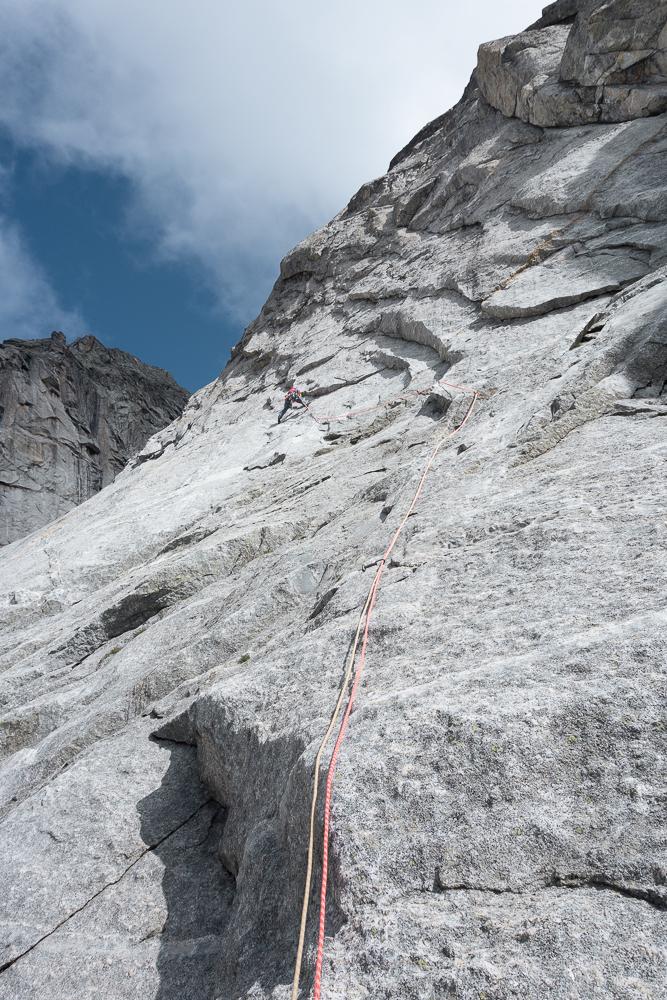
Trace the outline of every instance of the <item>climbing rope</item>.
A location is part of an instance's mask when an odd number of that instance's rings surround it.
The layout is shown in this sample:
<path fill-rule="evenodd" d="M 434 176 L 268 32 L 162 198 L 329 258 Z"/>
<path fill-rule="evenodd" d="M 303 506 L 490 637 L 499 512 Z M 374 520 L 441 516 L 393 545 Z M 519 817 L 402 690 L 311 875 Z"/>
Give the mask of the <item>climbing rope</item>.
<path fill-rule="evenodd" d="M 440 383 L 473 395 L 463 420 L 452 431 L 441 437 L 429 454 L 410 505 L 392 536 L 380 561 L 359 618 L 352 647 L 346 666 L 337 701 L 327 729 L 320 743 L 315 760 L 312 788 L 306 874 L 302 906 L 299 936 L 292 989 L 291 1000 L 298 998 L 312 879 L 317 798 L 322 757 L 338 720 L 349 687 L 349 693 L 327 771 L 325 790 L 319 923 L 313 994 L 313 1000 L 320 1000 L 326 914 L 329 836 L 332 790 L 337 761 L 348 726 L 350 717 L 365 664 L 371 618 L 382 578 L 389 558 L 409 518 L 415 509 L 434 461 L 443 444 L 459 433 L 468 421 L 480 395 L 477 390 L 441 380 Z M 358 662 L 356 657 L 361 639 L 361 647 Z M 431 390 L 416 390 L 415 394 L 427 392 Z"/>
<path fill-rule="evenodd" d="M 435 385 L 444 385 L 473 395 L 469 407 L 461 423 L 439 441 L 429 455 L 411 504 L 391 539 L 380 562 L 359 618 L 354 640 L 330 722 L 317 751 L 313 776 L 306 875 L 291 1000 L 298 1000 L 305 936 L 312 882 L 316 812 L 321 764 L 325 749 L 334 730 L 351 680 L 352 684 L 328 768 L 325 790 L 319 925 L 313 993 L 313 1000 L 320 1000 L 326 914 L 326 898 L 328 875 L 328 848 L 332 789 L 336 766 L 365 663 L 370 623 L 380 584 L 387 561 L 408 519 L 414 510 L 433 462 L 443 444 L 459 432 L 469 420 L 477 400 L 487 397 L 474 388 L 453 383 L 441 378 Z M 493 289 L 494 293 L 509 286 L 524 270 L 541 260 L 544 252 L 552 246 L 556 238 L 580 220 L 584 213 L 578 213 L 563 226 L 556 228 L 534 248 L 524 264 L 518 267 Z M 431 392 L 430 388 L 409 391 L 381 401 L 377 404 L 338 415 L 316 415 L 306 403 L 306 409 L 313 420 L 320 424 L 342 421 L 400 401 Z M 361 652 L 355 669 L 355 660 L 361 637 Z"/>

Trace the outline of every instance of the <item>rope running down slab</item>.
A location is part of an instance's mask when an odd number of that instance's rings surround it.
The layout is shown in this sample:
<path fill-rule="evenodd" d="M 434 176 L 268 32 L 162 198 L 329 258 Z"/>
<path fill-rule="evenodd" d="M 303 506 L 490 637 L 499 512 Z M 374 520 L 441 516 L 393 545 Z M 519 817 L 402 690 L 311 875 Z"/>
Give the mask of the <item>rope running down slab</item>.
<path fill-rule="evenodd" d="M 312 880 L 317 799 L 322 757 L 336 725 L 352 678 L 352 684 L 327 772 L 325 791 L 320 908 L 313 1000 L 320 999 L 326 915 L 326 899 L 328 875 L 328 848 L 332 791 L 336 766 L 365 663 L 371 619 L 383 574 L 392 551 L 417 504 L 432 465 L 443 444 L 459 433 L 468 421 L 480 394 L 475 389 L 441 380 L 441 384 L 472 394 L 471 402 L 461 423 L 438 441 L 428 456 L 411 503 L 393 535 L 380 561 L 359 618 L 353 643 L 330 722 L 319 746 L 315 760 L 312 789 L 306 874 L 291 1000 L 297 1000 L 299 989 Z M 361 638 L 361 649 L 355 671 L 355 663 Z"/>

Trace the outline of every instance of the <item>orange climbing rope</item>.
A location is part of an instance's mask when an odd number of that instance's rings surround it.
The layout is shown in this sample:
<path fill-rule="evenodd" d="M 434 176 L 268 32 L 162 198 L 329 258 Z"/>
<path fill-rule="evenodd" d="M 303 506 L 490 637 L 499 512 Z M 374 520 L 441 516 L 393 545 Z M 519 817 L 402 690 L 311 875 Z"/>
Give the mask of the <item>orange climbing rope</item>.
<path fill-rule="evenodd" d="M 328 851 L 332 790 L 337 761 L 345 735 L 365 664 L 371 618 L 382 578 L 390 555 L 417 504 L 429 472 L 441 447 L 461 430 L 469 420 L 480 393 L 475 389 L 441 380 L 441 384 L 472 394 L 471 402 L 461 423 L 437 442 L 428 457 L 410 505 L 392 536 L 379 564 L 360 615 L 352 648 L 335 707 L 328 727 L 318 749 L 314 769 L 307 865 L 296 961 L 291 998 L 297 1000 L 298 996 L 312 877 L 316 808 L 321 760 L 326 746 L 335 727 L 351 678 L 352 683 L 327 772 L 325 791 L 319 925 L 313 995 L 313 1000 L 320 1000 L 326 914 L 326 902 L 328 875 Z M 359 658 L 355 665 L 360 638 L 361 646 Z M 431 390 L 416 390 L 422 392 Z"/>
<path fill-rule="evenodd" d="M 353 645 L 334 710 L 317 752 L 313 777 L 307 867 L 302 907 L 300 929 L 291 999 L 297 1000 L 299 988 L 312 877 L 316 810 L 321 760 L 326 746 L 335 728 L 350 680 L 354 677 L 327 773 L 324 814 L 322 876 L 320 895 L 320 912 L 313 1000 L 320 1000 L 326 914 L 326 896 L 328 873 L 328 845 L 332 788 L 337 760 L 345 734 L 365 663 L 370 621 L 387 560 L 419 498 L 425 481 L 435 458 L 443 443 L 459 432 L 469 419 L 477 400 L 486 397 L 478 390 L 441 379 L 437 383 L 472 394 L 471 403 L 461 423 L 437 443 L 428 458 L 410 507 L 395 532 L 380 562 L 359 618 Z M 584 213 L 579 213 L 563 226 L 555 229 L 536 246 L 525 262 L 494 288 L 493 293 L 505 288 L 524 270 L 540 260 L 545 249 L 552 245 L 556 237 L 579 221 Z M 310 416 L 319 424 L 345 420 L 396 401 L 427 393 L 430 389 L 414 390 L 338 416 L 315 415 L 306 404 Z M 362 640 L 360 658 L 354 670 L 360 636 Z"/>

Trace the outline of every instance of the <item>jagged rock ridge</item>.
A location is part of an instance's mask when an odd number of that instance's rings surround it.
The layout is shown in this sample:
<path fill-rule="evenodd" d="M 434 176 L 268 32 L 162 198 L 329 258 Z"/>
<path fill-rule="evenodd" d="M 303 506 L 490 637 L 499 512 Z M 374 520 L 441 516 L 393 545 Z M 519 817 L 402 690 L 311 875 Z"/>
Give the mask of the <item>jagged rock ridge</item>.
<path fill-rule="evenodd" d="M 54 519 L 85 500 L 111 482 L 132 455 L 141 450 L 150 436 L 181 414 L 189 395 L 163 370 L 145 364 L 126 352 L 105 347 L 94 336 L 84 336 L 67 345 L 65 335 L 55 331 L 49 339 L 27 340 L 10 339 L 0 343 L 0 545 L 9 543 Z"/>
<path fill-rule="evenodd" d="M 155 437 L 114 483 L 57 525 L 4 552 L 2 824 L 5 952 L 0 997 L 120 997 L 203 1000 L 288 996 L 297 935 L 313 758 L 333 705 L 371 571 L 414 490 L 426 454 L 469 406 L 463 393 L 382 402 L 441 378 L 478 388 L 485 398 L 454 444 L 443 448 L 386 574 L 375 614 L 364 682 L 337 773 L 330 855 L 331 900 L 324 974 L 326 998 L 637 1000 L 664 992 L 665 829 L 666 489 L 667 118 L 642 91 L 624 121 L 582 120 L 579 108 L 554 93 L 558 127 L 541 127 L 495 104 L 482 49 L 477 71 L 458 106 L 426 128 L 330 223 L 287 255 L 274 291 L 220 379 L 193 397 L 182 417 Z M 547 81 L 570 40 L 613 36 L 621 6 L 638 39 L 653 39 L 655 11 L 665 20 L 665 5 L 558 2 L 529 34 L 533 70 L 542 60 Z M 313 410 L 334 415 L 376 405 L 357 419 L 320 425 L 302 413 L 274 423 L 286 379 L 310 390 Z M 641 86 L 661 86 L 662 43 L 644 57 Z M 303 997 L 311 978 L 316 910 L 309 924 Z"/>

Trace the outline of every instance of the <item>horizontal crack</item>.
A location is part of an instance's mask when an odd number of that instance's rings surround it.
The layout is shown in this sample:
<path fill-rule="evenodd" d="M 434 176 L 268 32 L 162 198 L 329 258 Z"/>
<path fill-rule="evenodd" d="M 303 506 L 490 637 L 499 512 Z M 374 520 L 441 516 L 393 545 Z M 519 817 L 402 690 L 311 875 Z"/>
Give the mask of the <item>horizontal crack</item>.
<path fill-rule="evenodd" d="M 156 732 L 150 734 L 149 738 L 152 742 L 161 743 L 169 743 L 180 746 L 187 746 L 192 747 L 197 746 L 195 742 L 185 739 L 177 739 L 172 737 L 161 735 Z M 162 719 L 162 716 L 156 715 L 153 714 L 153 710 L 149 711 L 150 712 L 143 713 L 144 717 L 149 717 L 157 719 Z M 171 720 L 168 720 L 162 724 L 166 727 Z"/>
<path fill-rule="evenodd" d="M 161 838 L 154 844 L 147 847 L 128 867 L 124 869 L 118 877 L 106 883 L 85 902 L 61 920 L 49 931 L 43 935 L 21 953 L 0 966 L 0 974 L 5 972 L 56 932 L 74 917 L 83 911 L 91 903 L 109 888 L 117 884 L 148 854 L 155 850 L 192 820 L 208 805 L 214 800 L 209 798 L 175 828 Z"/>
<path fill-rule="evenodd" d="M 360 478 L 372 474 L 387 472 L 388 471 L 387 467 L 381 467 L 376 469 L 371 469 L 361 473 L 358 475 L 351 477 L 353 479 Z"/>
<path fill-rule="evenodd" d="M 308 390 L 306 394 L 312 399 L 320 398 L 344 388 L 353 387 L 387 370 L 386 366 L 374 370 L 355 379 L 348 380 L 342 379 L 337 383 Z"/>
<path fill-rule="evenodd" d="M 538 886 L 518 889 L 508 887 L 467 885 L 463 883 L 453 884 L 443 884 L 437 874 L 434 887 L 436 892 L 461 891 L 472 891 L 496 894 L 526 895 L 535 892 L 557 889 L 590 889 L 611 891 L 627 898 L 638 899 L 660 910 L 667 910 L 667 897 L 651 887 L 620 885 L 603 878 L 585 878 L 573 876 L 560 878 L 555 877 L 550 881 Z"/>

